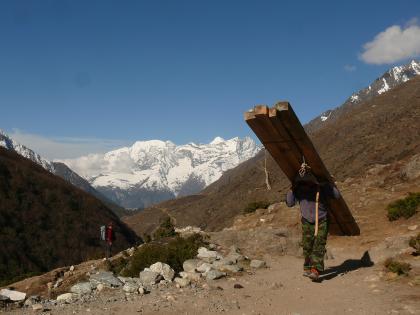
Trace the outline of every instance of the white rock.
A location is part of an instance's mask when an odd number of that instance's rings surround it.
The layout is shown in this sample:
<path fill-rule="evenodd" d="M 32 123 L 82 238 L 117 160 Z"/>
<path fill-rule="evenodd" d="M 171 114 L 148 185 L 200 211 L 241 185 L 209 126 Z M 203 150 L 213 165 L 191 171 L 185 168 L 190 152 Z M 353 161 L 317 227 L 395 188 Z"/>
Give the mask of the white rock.
<path fill-rule="evenodd" d="M 75 269 L 74 265 L 72 265 L 69 269 L 69 271 L 73 272 Z"/>
<path fill-rule="evenodd" d="M 161 275 L 159 273 L 149 270 L 151 269 L 147 270 L 145 269 L 144 271 L 140 272 L 140 282 L 145 285 L 152 285 L 157 283 L 161 279 Z"/>
<path fill-rule="evenodd" d="M 224 272 L 237 273 L 242 271 L 244 269 L 235 264 L 236 265 L 222 265 L 217 268 L 220 271 Z"/>
<path fill-rule="evenodd" d="M 216 260 L 221 258 L 221 256 L 217 251 L 213 251 L 209 250 L 208 249 L 204 247 L 200 247 L 198 250 L 198 254 L 197 257 L 201 259 L 211 259 Z"/>
<path fill-rule="evenodd" d="M 223 277 L 226 276 L 226 273 L 218 271 L 219 270 L 211 270 L 206 273 L 206 279 L 209 280 L 215 280 Z"/>
<path fill-rule="evenodd" d="M 26 293 L 21 292 L 13 290 L 5 289 L 1 289 L 0 291 L 0 295 L 4 296 L 8 298 L 12 301 L 16 301 L 15 302 L 19 301 L 23 301 L 26 297 Z"/>
<path fill-rule="evenodd" d="M 415 231 L 417 229 L 418 225 L 410 225 L 412 226 L 408 226 L 408 230 L 413 231 Z"/>
<path fill-rule="evenodd" d="M 38 303 L 37 304 L 33 304 L 32 307 L 33 310 L 36 311 L 42 311 L 44 310 L 44 306 L 42 304 Z"/>
<path fill-rule="evenodd" d="M 66 294 L 62 294 L 58 296 L 57 296 L 56 300 L 59 301 L 60 301 L 64 302 L 69 303 L 71 302 L 73 298 L 73 294 L 71 293 L 64 293 Z"/>
<path fill-rule="evenodd" d="M 182 288 L 183 287 L 185 287 L 189 285 L 190 284 L 190 280 L 188 279 L 182 278 L 178 278 L 178 277 L 174 279 L 175 283 L 179 285 L 178 286 Z"/>
<path fill-rule="evenodd" d="M 96 290 L 99 292 L 103 291 L 105 287 L 102 283 L 101 283 L 97 285 Z"/>
<path fill-rule="evenodd" d="M 187 272 L 195 272 L 199 264 L 202 264 L 202 261 L 198 259 L 191 259 L 184 261 L 183 266 L 184 271 Z"/>
<path fill-rule="evenodd" d="M 251 268 L 253 268 L 257 269 L 266 267 L 266 265 L 265 261 L 259 260 L 251 260 L 250 265 Z"/>
<path fill-rule="evenodd" d="M 212 264 L 207 263 L 203 263 L 197 267 L 196 270 L 201 273 L 206 273 L 211 270 L 213 266 L 212 265 Z"/>
<path fill-rule="evenodd" d="M 201 277 L 201 274 L 196 272 L 180 272 L 180 276 L 185 279 L 187 279 L 191 281 L 196 282 L 200 281 Z"/>
<path fill-rule="evenodd" d="M 133 293 L 138 291 L 139 287 L 139 285 L 135 283 L 131 282 L 126 282 L 123 287 L 123 291 L 127 293 Z"/>
<path fill-rule="evenodd" d="M 70 292 L 80 295 L 83 295 L 91 293 L 92 289 L 92 286 L 90 282 L 81 282 L 83 283 L 78 283 L 74 285 L 70 288 Z"/>
<path fill-rule="evenodd" d="M 150 266 L 150 269 L 151 271 L 159 273 L 164 279 L 168 281 L 172 281 L 174 277 L 175 273 L 175 271 L 167 264 L 159 262 L 156 263 Z"/>
<path fill-rule="evenodd" d="M 144 287 L 140 286 L 138 290 L 138 292 L 140 295 L 144 295 L 145 294 L 145 290 Z"/>

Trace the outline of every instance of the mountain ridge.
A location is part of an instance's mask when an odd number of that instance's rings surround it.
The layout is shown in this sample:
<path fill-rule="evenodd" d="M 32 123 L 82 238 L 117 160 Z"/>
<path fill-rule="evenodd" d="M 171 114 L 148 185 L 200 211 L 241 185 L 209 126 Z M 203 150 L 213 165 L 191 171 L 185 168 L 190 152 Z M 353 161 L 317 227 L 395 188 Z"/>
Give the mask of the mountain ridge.
<path fill-rule="evenodd" d="M 184 145 L 175 145 L 172 141 L 152 140 L 135 142 L 132 146 L 120 148 L 103 154 L 93 154 L 75 159 L 61 160 L 84 177 L 96 189 L 112 200 L 127 208 L 141 208 L 160 201 L 198 192 L 219 178 L 225 171 L 254 156 L 260 149 L 252 139 L 248 137 L 241 139 L 237 137 L 227 140 L 217 136 L 213 141 L 208 144 L 189 143 Z"/>

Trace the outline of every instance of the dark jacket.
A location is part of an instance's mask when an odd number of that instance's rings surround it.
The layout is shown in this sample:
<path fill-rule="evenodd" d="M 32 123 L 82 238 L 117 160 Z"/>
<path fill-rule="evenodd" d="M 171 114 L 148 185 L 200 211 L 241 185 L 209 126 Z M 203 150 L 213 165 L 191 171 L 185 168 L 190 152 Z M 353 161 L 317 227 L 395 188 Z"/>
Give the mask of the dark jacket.
<path fill-rule="evenodd" d="M 319 187 L 320 194 L 319 197 L 319 210 L 318 215 L 319 221 L 322 221 L 327 218 L 327 213 L 328 209 L 327 207 L 329 198 L 336 199 L 340 198 L 340 194 L 337 188 L 330 184 L 326 184 L 319 186 L 314 186 L 306 187 L 300 185 L 295 188 L 287 193 L 286 199 L 286 203 L 289 207 L 293 207 L 298 201 L 299 203 L 302 217 L 307 221 L 311 223 L 315 222 L 316 194 Z"/>

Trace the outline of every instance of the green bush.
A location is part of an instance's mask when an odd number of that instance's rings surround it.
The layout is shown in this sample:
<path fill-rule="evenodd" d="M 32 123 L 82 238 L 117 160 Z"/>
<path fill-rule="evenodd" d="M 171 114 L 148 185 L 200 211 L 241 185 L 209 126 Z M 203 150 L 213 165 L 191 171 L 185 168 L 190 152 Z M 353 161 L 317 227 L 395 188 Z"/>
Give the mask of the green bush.
<path fill-rule="evenodd" d="M 410 239 L 409 244 L 412 247 L 416 250 L 415 254 L 418 255 L 420 255 L 420 233 L 418 233 L 417 236 L 414 236 Z"/>
<path fill-rule="evenodd" d="M 121 275 L 131 277 L 138 277 L 140 271 L 149 266 L 157 262 L 165 263 L 169 265 L 177 272 L 183 271 L 182 263 L 186 260 L 194 258 L 197 254 L 197 249 L 205 244 L 201 235 L 196 234 L 187 238 L 177 237 L 164 244 L 155 242 L 146 244 L 137 249 L 133 255 L 129 260 L 127 266 L 122 270 Z"/>
<path fill-rule="evenodd" d="M 407 219 L 414 215 L 417 211 L 417 209 L 420 203 L 420 193 L 410 193 L 406 198 L 400 199 L 388 205 L 387 209 L 388 213 L 387 215 L 389 220 L 393 221 L 403 217 Z"/>
<path fill-rule="evenodd" d="M 172 237 L 176 235 L 175 229 L 170 218 L 168 217 L 167 216 L 164 220 L 153 234 L 153 239 L 156 240 L 157 240 L 168 237 Z"/>
<path fill-rule="evenodd" d="M 411 269 L 411 265 L 407 263 L 401 262 L 392 258 L 388 258 L 385 262 L 384 264 L 386 269 L 391 272 L 396 273 L 399 275 L 407 275 L 408 273 Z"/>
<path fill-rule="evenodd" d="M 258 209 L 267 209 L 270 204 L 269 202 L 265 201 L 259 201 L 255 202 L 252 202 L 247 205 L 244 209 L 243 211 L 246 215 L 248 213 L 252 213 L 254 212 Z"/>

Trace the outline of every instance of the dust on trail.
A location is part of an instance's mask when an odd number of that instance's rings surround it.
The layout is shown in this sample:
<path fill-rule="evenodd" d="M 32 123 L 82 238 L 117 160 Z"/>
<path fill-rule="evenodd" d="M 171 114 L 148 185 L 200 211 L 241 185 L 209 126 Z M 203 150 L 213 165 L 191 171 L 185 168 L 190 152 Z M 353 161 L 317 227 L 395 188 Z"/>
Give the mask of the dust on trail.
<path fill-rule="evenodd" d="M 327 261 L 326 267 L 346 266 L 349 272 L 345 273 L 332 273 L 328 276 L 329 280 L 325 280 L 319 283 L 314 283 L 301 275 L 302 259 L 290 256 L 272 258 L 266 257 L 269 268 L 258 270 L 254 273 L 236 277 L 210 282 L 207 288 L 202 287 L 178 289 L 172 286 L 167 288 L 154 290 L 145 296 L 131 295 L 127 297 L 115 290 L 103 293 L 97 301 L 77 305 L 73 304 L 60 308 L 54 308 L 50 310 L 50 314 L 152 314 L 156 315 L 177 314 L 199 315 L 214 314 L 298 314 L 302 315 L 321 314 L 420 314 L 420 286 L 414 287 L 380 280 L 375 276 L 382 270 L 382 266 L 361 267 L 358 262 L 363 252 L 352 255 L 343 255 Z M 32 310 L 28 311 L 20 310 L 12 314 L 33 314 Z M 235 289 L 234 284 L 240 284 L 243 288 Z M 343 272 L 346 268 L 338 268 Z"/>

